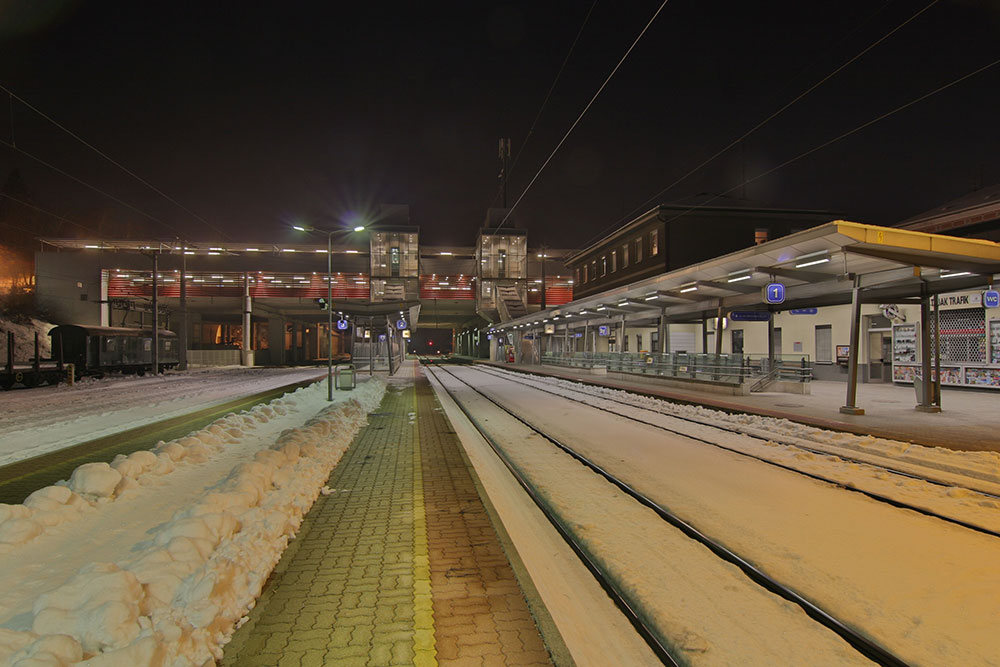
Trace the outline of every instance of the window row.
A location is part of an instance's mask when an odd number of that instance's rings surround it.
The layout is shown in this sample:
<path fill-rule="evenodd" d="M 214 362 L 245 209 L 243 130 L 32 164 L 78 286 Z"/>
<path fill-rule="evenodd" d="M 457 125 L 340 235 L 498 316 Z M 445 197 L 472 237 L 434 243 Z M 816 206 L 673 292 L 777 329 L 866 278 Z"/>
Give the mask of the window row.
<path fill-rule="evenodd" d="M 626 268 L 631 264 L 636 265 L 643 261 L 644 237 L 648 237 L 648 244 L 650 257 L 659 255 L 659 229 L 652 229 L 645 236 L 641 235 L 600 257 L 577 268 L 575 277 L 577 284 L 585 284 Z"/>

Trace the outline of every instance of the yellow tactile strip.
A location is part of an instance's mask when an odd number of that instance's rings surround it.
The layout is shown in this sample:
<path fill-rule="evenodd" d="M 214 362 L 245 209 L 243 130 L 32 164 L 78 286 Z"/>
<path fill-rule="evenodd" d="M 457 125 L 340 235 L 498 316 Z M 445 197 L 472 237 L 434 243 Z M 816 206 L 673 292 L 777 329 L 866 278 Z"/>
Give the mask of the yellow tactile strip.
<path fill-rule="evenodd" d="M 335 492 L 318 499 L 268 582 L 247 623 L 235 633 L 221 664 L 242 667 L 298 665 L 376 666 L 395 665 L 551 665 L 526 603 L 477 493 L 457 441 L 426 380 L 418 377 L 411 386 L 392 382 L 382 404 L 335 469 L 327 485 Z"/>
<path fill-rule="evenodd" d="M 552 664 L 513 572 L 503 551 L 459 449 L 459 443 L 425 379 L 419 377 L 416 382 L 418 423 L 423 469 L 424 497 L 436 633 L 437 661 L 442 665 L 494 666 L 511 665 L 548 665 Z"/>

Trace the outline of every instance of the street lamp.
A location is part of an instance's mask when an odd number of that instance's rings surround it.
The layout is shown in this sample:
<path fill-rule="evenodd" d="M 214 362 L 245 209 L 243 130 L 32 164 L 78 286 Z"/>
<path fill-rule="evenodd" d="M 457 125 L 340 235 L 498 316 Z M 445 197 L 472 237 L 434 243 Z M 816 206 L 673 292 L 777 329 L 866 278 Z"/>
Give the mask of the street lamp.
<path fill-rule="evenodd" d="M 328 363 L 328 376 L 327 380 L 328 390 L 328 401 L 333 401 L 332 344 L 332 304 L 332 239 L 335 234 L 350 233 L 352 230 L 344 229 L 327 230 L 306 226 L 294 225 L 293 228 L 299 231 L 306 232 L 326 233 L 328 242 L 327 255 L 327 279 L 328 293 L 326 305 L 328 313 L 328 345 L 327 349 Z M 365 230 L 365 226 L 359 225 L 354 227 L 352 232 L 360 232 Z"/>

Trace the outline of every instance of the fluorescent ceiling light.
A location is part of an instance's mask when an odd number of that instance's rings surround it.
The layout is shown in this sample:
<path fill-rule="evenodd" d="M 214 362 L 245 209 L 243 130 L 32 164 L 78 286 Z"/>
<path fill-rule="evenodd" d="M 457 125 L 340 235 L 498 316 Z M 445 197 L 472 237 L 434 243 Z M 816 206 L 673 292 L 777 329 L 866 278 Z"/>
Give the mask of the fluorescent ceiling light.
<path fill-rule="evenodd" d="M 752 278 L 752 274 L 749 273 L 744 275 L 735 277 L 728 279 L 727 283 L 732 283 L 745 280 Z"/>
<path fill-rule="evenodd" d="M 650 301 L 655 300 L 659 298 L 659 295 L 651 295 L 644 298 L 644 301 Z"/>
<path fill-rule="evenodd" d="M 347 254 L 357 254 L 360 252 L 357 250 L 345 250 L 344 252 Z"/>
<path fill-rule="evenodd" d="M 939 274 L 941 278 L 949 278 L 953 277 L 966 276 L 971 274 L 967 270 L 962 272 L 952 273 L 947 274 L 943 273 Z"/>
<path fill-rule="evenodd" d="M 686 293 L 694 291 L 697 291 L 697 286 L 692 286 L 684 288 L 683 288 L 678 291 L 681 293 Z"/>
<path fill-rule="evenodd" d="M 801 263 L 795 265 L 796 268 L 803 268 L 811 266 L 829 262 L 831 258 L 827 257 L 813 260 L 807 262 Z"/>
<path fill-rule="evenodd" d="M 245 249 L 245 251 L 250 252 L 257 252 L 260 250 L 257 248 L 251 248 L 249 247 Z"/>

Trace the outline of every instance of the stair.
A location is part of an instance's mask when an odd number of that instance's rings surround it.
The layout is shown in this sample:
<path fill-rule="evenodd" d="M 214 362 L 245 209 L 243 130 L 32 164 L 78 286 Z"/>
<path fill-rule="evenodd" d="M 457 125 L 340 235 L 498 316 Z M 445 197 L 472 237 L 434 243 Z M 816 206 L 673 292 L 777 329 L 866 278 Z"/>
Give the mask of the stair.
<path fill-rule="evenodd" d="M 502 321 L 507 321 L 527 315 L 527 307 L 514 285 L 505 285 L 501 284 L 496 286 L 496 292 L 498 309 L 500 313 Z"/>

